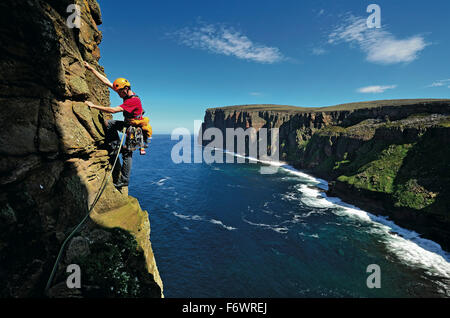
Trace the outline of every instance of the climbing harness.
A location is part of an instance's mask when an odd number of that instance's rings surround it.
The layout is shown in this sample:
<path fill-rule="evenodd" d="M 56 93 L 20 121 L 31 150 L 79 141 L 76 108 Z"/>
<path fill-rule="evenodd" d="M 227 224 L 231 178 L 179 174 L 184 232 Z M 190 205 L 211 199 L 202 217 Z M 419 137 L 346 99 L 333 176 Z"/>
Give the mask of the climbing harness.
<path fill-rule="evenodd" d="M 103 192 L 106 187 L 108 181 L 111 176 L 116 164 L 122 147 L 123 141 L 126 135 L 126 128 L 124 128 L 122 132 L 123 134 L 113 165 L 110 172 L 105 174 L 102 184 L 99 191 L 96 196 L 88 212 L 82 220 L 69 235 L 65 240 L 62 245 L 59 252 L 51 273 L 45 288 L 45 295 L 50 287 L 54 277 L 58 265 L 63 252 L 67 243 L 71 239 L 81 226 L 85 222 L 89 216 L 91 212 L 99 200 Z"/>
<path fill-rule="evenodd" d="M 127 150 L 132 151 L 136 150 L 138 148 L 147 148 L 148 146 L 144 141 L 144 134 L 141 127 L 129 126 L 127 129 L 126 133 L 127 137 L 125 143 Z"/>
<path fill-rule="evenodd" d="M 152 133 L 152 128 L 149 122 L 149 117 L 143 117 L 144 110 L 140 115 L 133 119 L 129 121 L 130 125 L 127 130 L 127 134 L 126 147 L 131 151 L 133 151 L 140 147 L 140 155 L 146 155 L 145 148 L 148 148 L 148 140 L 151 139 Z"/>

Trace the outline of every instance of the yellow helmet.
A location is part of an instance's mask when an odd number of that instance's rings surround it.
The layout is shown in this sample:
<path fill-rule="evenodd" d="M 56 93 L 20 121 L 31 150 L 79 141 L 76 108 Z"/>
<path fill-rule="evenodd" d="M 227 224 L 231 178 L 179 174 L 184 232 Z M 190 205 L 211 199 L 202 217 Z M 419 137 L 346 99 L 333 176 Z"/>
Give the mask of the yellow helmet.
<path fill-rule="evenodd" d="M 127 79 L 123 78 L 118 78 L 114 81 L 113 85 L 113 89 L 116 91 L 125 87 L 131 87 L 131 85 L 129 81 Z"/>

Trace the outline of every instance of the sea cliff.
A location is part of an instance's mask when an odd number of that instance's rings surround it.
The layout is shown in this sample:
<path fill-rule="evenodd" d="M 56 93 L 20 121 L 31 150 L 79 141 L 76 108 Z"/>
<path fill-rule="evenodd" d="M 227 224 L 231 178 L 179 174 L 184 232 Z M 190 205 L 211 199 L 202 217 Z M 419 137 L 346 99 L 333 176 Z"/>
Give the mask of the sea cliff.
<path fill-rule="evenodd" d="M 450 139 L 450 100 L 418 99 L 420 100 L 390 100 L 355 103 L 326 107 L 301 107 L 278 105 L 245 105 L 211 108 L 206 109 L 202 130 L 212 127 L 219 128 L 226 137 L 226 128 L 279 128 L 279 159 L 292 165 L 297 168 L 330 181 L 328 195 L 337 196 L 374 214 L 388 216 L 398 224 L 416 231 L 426 238 L 430 238 L 441 244 L 444 249 L 450 250 L 450 150 L 448 146 Z M 211 141 L 203 140 L 203 146 Z"/>
<path fill-rule="evenodd" d="M 2 57 L 0 65 L 0 188 L 0 296 L 5 297 L 41 297 L 62 242 L 86 214 L 100 188 L 102 180 L 111 168 L 112 160 L 104 146 L 106 116 L 97 110 L 88 108 L 83 102 L 87 100 L 109 107 L 109 91 L 82 65 L 85 60 L 103 74 L 104 70 L 98 63 L 100 58 L 99 45 L 103 36 L 96 26 L 102 23 L 100 7 L 95 0 L 18 0 L 0 2 L 0 53 Z M 126 188 L 122 193 L 113 186 L 111 178 L 87 222 L 67 245 L 52 285 L 46 296 L 53 297 L 163 297 L 163 288 L 149 239 L 150 226 L 147 212 L 142 210 L 137 200 L 127 194 Z M 78 264 L 81 269 L 81 289 L 69 289 L 66 285 L 66 269 L 68 264 Z M 70 4 L 79 4 L 81 16 L 81 28 L 68 28 L 67 21 L 72 13 L 66 11 Z"/>

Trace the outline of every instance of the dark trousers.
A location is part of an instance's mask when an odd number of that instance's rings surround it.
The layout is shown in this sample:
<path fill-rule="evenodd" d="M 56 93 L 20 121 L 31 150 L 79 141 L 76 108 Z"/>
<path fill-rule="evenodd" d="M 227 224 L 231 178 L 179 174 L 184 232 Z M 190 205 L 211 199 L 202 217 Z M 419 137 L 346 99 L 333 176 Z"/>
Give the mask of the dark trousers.
<path fill-rule="evenodd" d="M 120 142 L 118 131 L 122 131 L 125 126 L 126 128 L 124 121 L 114 120 L 108 120 L 106 128 L 106 141 L 110 146 L 113 150 L 118 149 Z M 133 152 L 122 148 L 122 157 L 123 161 L 121 171 L 121 176 L 119 181 L 121 181 L 128 184 L 132 165 L 132 158 Z"/>

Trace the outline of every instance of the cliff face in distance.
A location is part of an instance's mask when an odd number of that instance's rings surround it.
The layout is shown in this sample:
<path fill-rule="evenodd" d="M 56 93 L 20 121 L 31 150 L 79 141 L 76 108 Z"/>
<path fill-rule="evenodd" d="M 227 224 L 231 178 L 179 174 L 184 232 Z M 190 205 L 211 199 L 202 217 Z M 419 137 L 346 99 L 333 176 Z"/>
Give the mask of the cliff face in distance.
<path fill-rule="evenodd" d="M 7 297 L 43 296 L 44 288 L 62 242 L 71 231 L 85 216 L 99 189 L 104 176 L 111 168 L 112 159 L 104 148 L 104 115 L 95 109 L 90 110 L 83 102 L 89 100 L 104 106 L 109 106 L 109 91 L 82 65 L 85 60 L 103 73 L 103 69 L 98 63 L 100 55 L 98 46 L 103 36 L 96 26 L 102 23 L 99 6 L 95 0 L 19 0 L 0 2 L 0 123 L 1 129 L 0 142 L 0 296 Z M 115 189 L 111 178 L 90 219 L 68 244 L 49 293 L 51 297 L 86 297 L 95 296 L 118 297 L 162 297 L 162 285 L 149 239 L 150 227 L 147 212 L 141 209 L 137 200 Z M 78 264 L 81 268 L 81 289 L 67 289 L 67 264 Z M 81 29 L 67 27 L 67 6 L 74 3 L 81 7 Z"/>
<path fill-rule="evenodd" d="M 346 104 L 329 107 L 309 108 L 275 105 L 251 105 L 233 106 L 207 109 L 202 129 L 213 127 L 219 128 L 226 136 L 226 128 L 279 128 L 279 147 L 280 160 L 290 163 L 295 167 L 330 181 L 330 188 L 328 195 L 341 197 L 345 201 L 356 205 L 374 214 L 387 215 L 399 225 L 415 230 L 423 236 L 437 241 L 445 250 L 450 250 L 450 150 L 448 146 L 450 142 L 450 100 L 389 100 Z M 206 145 L 211 141 L 202 141 Z"/>

